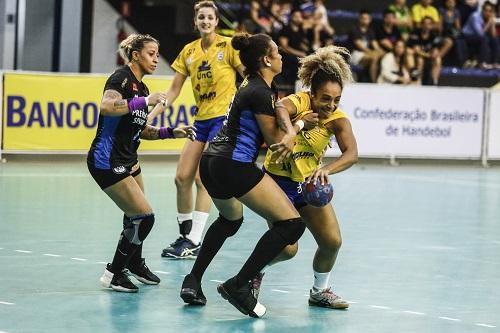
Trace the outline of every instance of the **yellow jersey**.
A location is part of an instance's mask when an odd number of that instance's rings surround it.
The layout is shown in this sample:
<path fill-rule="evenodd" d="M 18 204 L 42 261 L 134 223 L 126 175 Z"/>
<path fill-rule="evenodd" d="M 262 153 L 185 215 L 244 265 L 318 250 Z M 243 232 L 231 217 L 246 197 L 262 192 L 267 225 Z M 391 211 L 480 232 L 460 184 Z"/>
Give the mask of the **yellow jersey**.
<path fill-rule="evenodd" d="M 194 120 L 206 120 L 225 115 L 232 98 L 236 91 L 236 69 L 241 63 L 238 51 L 233 48 L 231 44 L 231 38 L 218 35 L 217 34 L 215 40 L 206 52 L 202 49 L 200 38 L 186 45 L 179 54 L 171 67 L 176 71 L 186 76 L 190 76 L 194 97 L 198 110 Z"/>
<path fill-rule="evenodd" d="M 286 160 L 277 164 L 271 156 L 272 152 L 268 149 L 265 160 L 264 165 L 267 171 L 273 174 L 286 177 L 298 182 L 302 182 L 320 167 L 321 158 L 327 148 L 331 137 L 335 134 L 324 125 L 336 119 L 344 118 L 348 118 L 344 112 L 337 108 L 327 119 L 321 119 L 315 128 L 308 130 L 303 130 L 297 135 L 294 148 L 290 157 Z M 297 114 L 293 117 L 292 121 L 300 119 L 305 115 L 312 112 L 311 101 L 311 97 L 309 92 L 300 92 L 286 97 L 296 106 Z"/>

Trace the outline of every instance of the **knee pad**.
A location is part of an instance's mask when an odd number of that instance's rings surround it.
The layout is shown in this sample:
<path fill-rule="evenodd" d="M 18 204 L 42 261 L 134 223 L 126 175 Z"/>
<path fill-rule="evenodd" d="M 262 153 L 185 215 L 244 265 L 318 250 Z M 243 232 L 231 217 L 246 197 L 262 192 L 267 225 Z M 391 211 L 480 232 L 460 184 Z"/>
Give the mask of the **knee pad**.
<path fill-rule="evenodd" d="M 284 239 L 287 244 L 291 245 L 298 241 L 304 232 L 306 227 L 305 224 L 300 217 L 296 218 L 274 222 L 271 230 L 275 232 L 283 239 Z"/>
<path fill-rule="evenodd" d="M 153 213 L 150 214 L 140 215 L 139 216 L 129 217 L 124 216 L 124 225 L 123 234 L 131 244 L 140 245 L 147 236 L 151 230 L 154 224 L 155 218 Z"/>
<path fill-rule="evenodd" d="M 222 234 L 223 235 L 227 238 L 233 236 L 238 231 L 241 226 L 243 221 L 243 217 L 237 220 L 229 220 L 224 217 L 220 214 L 219 216 L 212 224 L 210 228 L 212 228 L 216 229 L 218 234 Z"/>

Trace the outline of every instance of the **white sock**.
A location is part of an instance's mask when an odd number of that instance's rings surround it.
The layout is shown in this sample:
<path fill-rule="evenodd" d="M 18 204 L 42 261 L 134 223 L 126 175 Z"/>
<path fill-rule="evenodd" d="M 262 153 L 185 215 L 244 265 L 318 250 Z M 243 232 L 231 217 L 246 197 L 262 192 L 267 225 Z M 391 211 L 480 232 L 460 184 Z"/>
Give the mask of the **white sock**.
<path fill-rule="evenodd" d="M 328 287 L 328 283 L 330 275 L 330 272 L 322 273 L 321 273 L 314 271 L 314 281 L 313 288 L 315 288 L 317 290 L 324 290 Z"/>
<path fill-rule="evenodd" d="M 186 237 L 192 241 L 195 245 L 198 245 L 201 241 L 201 239 L 204 228 L 209 216 L 209 213 L 198 211 L 194 211 L 192 215 L 193 216 L 192 221 L 192 227 L 191 231 Z"/>
<path fill-rule="evenodd" d="M 177 213 L 177 220 L 180 225 L 183 221 L 189 220 L 192 220 L 193 218 L 193 213 Z"/>

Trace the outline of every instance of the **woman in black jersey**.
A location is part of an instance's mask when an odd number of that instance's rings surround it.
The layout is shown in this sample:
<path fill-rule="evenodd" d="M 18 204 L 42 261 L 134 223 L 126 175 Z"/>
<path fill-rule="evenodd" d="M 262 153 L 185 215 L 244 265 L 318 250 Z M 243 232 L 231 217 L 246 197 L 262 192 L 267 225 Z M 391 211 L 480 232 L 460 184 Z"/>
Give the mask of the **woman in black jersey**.
<path fill-rule="evenodd" d="M 154 214 L 144 195 L 144 187 L 137 155 L 140 139 L 152 140 L 172 138 L 194 138 L 194 131 L 192 127 L 176 128 L 159 128 L 147 125 L 148 106 L 156 105 L 165 101 L 165 94 L 159 93 L 149 94 L 149 90 L 142 81 L 144 75 L 153 73 L 158 63 L 158 41 L 149 35 L 132 34 L 120 44 L 120 53 L 127 64 L 114 72 L 106 82 L 100 108 L 99 121 L 96 136 L 92 143 L 87 159 L 88 168 L 93 178 L 101 188 L 116 204 L 124 212 L 123 229 L 112 263 L 108 264 L 100 280 L 103 286 L 124 292 L 137 292 L 138 288 L 129 280 L 128 275 L 133 275 L 141 282 L 147 284 L 158 284 L 161 280 L 148 269 L 142 256 L 142 243 L 154 225 Z"/>
<path fill-rule="evenodd" d="M 232 44 L 235 49 L 240 51 L 240 58 L 246 69 L 247 76 L 236 93 L 222 128 L 210 143 L 200 162 L 200 173 L 201 179 L 219 211 L 219 217 L 208 229 L 198 256 L 190 274 L 186 276 L 182 286 L 181 297 L 186 303 L 200 305 L 207 304 L 201 288 L 202 275 L 227 238 L 235 234 L 243 222 L 243 204 L 273 224 L 272 228 L 265 233 L 256 245 L 255 249 L 237 275 L 217 287 L 218 292 L 244 314 L 260 318 L 265 312 L 265 307 L 258 302 L 250 280 L 279 253 L 286 245 L 295 243 L 303 233 L 305 226 L 298 213 L 279 186 L 255 164 L 261 143 L 266 142 L 275 152 L 279 159 L 289 156 L 298 129 L 293 127 L 289 118 L 288 112 L 275 109 L 276 91 L 272 83 L 273 77 L 281 72 L 282 62 L 277 46 L 268 35 L 259 34 L 254 36 L 240 35 L 233 37 Z"/>

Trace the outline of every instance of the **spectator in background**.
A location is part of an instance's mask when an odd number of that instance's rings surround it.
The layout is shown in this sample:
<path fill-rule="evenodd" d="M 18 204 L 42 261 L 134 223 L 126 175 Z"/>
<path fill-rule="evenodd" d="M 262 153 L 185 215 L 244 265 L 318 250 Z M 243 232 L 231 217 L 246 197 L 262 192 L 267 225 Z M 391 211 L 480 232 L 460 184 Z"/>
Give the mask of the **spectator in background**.
<path fill-rule="evenodd" d="M 432 18 L 428 17 L 424 17 L 422 20 L 420 29 L 416 29 L 410 36 L 408 44 L 415 56 L 416 67 L 422 75 L 419 79 L 424 84 L 433 84 L 437 86 L 440 74 L 442 61 L 440 50 L 442 39 L 433 29 L 434 22 Z"/>
<path fill-rule="evenodd" d="M 375 34 L 373 30 L 370 26 L 372 20 L 371 15 L 368 11 L 362 10 L 359 14 L 358 23 L 351 33 L 350 32 L 349 40 L 351 44 L 352 52 L 351 63 L 354 65 L 369 69 L 369 75 L 371 82 L 376 82 L 378 71 L 378 64 L 381 57 L 384 53 L 377 42 Z"/>
<path fill-rule="evenodd" d="M 270 35 L 272 32 L 273 22 L 274 20 L 271 14 L 271 9 L 273 0 L 252 0 L 251 3 L 250 13 L 250 17 L 257 26 L 256 33 L 262 32 Z"/>
<path fill-rule="evenodd" d="M 324 4 L 324 0 L 316 0 L 314 3 L 314 18 L 316 25 L 314 30 L 313 49 L 315 50 L 320 47 L 328 46 L 329 45 L 333 45 L 333 41 L 334 31 L 333 27 L 329 23 L 327 10 Z"/>
<path fill-rule="evenodd" d="M 448 37 L 453 40 L 455 61 L 459 66 L 463 65 L 466 59 L 466 54 L 467 52 L 465 42 L 462 35 L 462 29 L 460 19 L 460 14 L 456 6 L 456 0 L 444 0 L 444 7 L 441 7 L 439 10 L 441 17 L 441 31 L 444 37 Z"/>
<path fill-rule="evenodd" d="M 424 17 L 428 17 L 432 19 L 433 24 L 432 29 L 436 30 L 440 30 L 440 19 L 438 10 L 432 4 L 433 0 L 420 0 L 420 2 L 412 6 L 411 10 L 414 27 L 419 28 L 421 27 L 421 24 Z"/>
<path fill-rule="evenodd" d="M 400 39 L 395 42 L 392 51 L 385 54 L 381 60 L 380 71 L 380 75 L 378 76 L 377 83 L 407 84 L 411 84 L 411 81 L 406 61 L 406 45 L 404 40 Z"/>
<path fill-rule="evenodd" d="M 395 16 L 395 24 L 399 30 L 403 39 L 407 40 L 409 36 L 412 29 L 413 24 L 411 15 L 409 7 L 406 4 L 406 0 L 395 0 L 393 5 L 392 3 L 388 8 L 390 11 L 394 12 Z"/>
<path fill-rule="evenodd" d="M 495 7 L 491 2 L 487 1 L 483 4 L 481 11 L 477 11 L 470 15 L 463 29 L 463 32 L 470 51 L 476 50 L 481 68 L 488 69 L 495 67 L 499 67 L 499 52 L 500 50 L 498 38 L 496 35 L 495 24 Z"/>
<path fill-rule="evenodd" d="M 392 51 L 395 43 L 402 38 L 400 32 L 395 25 L 395 20 L 396 20 L 394 12 L 393 12 L 386 8 L 383 15 L 383 21 L 381 25 L 375 30 L 376 38 L 379 44 L 384 51 L 388 52 Z"/>

